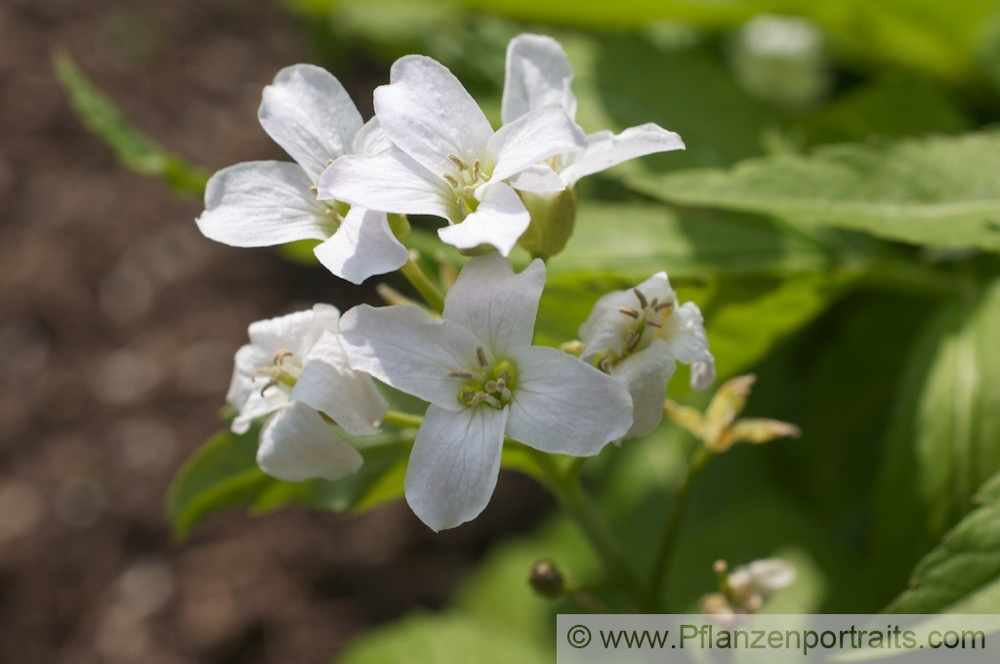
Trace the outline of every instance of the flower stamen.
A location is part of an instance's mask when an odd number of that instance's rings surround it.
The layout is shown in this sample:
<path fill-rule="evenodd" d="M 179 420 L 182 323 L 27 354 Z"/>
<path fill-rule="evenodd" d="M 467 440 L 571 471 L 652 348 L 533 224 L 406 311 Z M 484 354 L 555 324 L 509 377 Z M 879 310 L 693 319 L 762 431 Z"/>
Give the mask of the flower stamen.
<path fill-rule="evenodd" d="M 640 314 L 635 309 L 628 307 L 619 307 L 618 311 L 623 314 L 634 319 L 638 319 Z"/>

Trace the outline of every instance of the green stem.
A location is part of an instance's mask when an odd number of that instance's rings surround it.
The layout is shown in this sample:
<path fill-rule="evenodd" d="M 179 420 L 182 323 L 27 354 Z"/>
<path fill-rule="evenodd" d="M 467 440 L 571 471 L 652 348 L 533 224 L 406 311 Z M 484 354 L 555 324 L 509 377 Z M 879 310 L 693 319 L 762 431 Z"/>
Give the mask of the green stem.
<path fill-rule="evenodd" d="M 648 590 L 649 594 L 646 600 L 649 606 L 655 607 L 659 606 L 659 600 L 666 592 L 666 580 L 676 545 L 683 517 L 694 482 L 713 454 L 703 444 L 698 449 L 688 468 L 687 474 L 681 487 L 676 496 L 673 508 L 665 529 L 653 563 Z"/>
<path fill-rule="evenodd" d="M 423 423 L 423 417 L 399 411 L 388 410 L 383 419 L 383 424 L 400 428 L 417 428 Z"/>
<path fill-rule="evenodd" d="M 444 297 L 437 285 L 428 277 L 419 264 L 418 255 L 415 251 L 411 251 L 408 259 L 401 269 L 403 275 L 423 298 L 430 308 L 439 313 L 443 312 L 444 304 Z"/>
<path fill-rule="evenodd" d="M 590 502 L 579 479 L 579 464 L 574 464 L 567 473 L 561 472 L 551 457 L 544 453 L 531 449 L 533 458 L 547 480 L 547 485 L 577 524 L 602 562 L 608 576 L 625 590 L 639 609 L 645 609 L 644 594 L 635 574 L 614 544 L 610 535 L 604 526 Z"/>

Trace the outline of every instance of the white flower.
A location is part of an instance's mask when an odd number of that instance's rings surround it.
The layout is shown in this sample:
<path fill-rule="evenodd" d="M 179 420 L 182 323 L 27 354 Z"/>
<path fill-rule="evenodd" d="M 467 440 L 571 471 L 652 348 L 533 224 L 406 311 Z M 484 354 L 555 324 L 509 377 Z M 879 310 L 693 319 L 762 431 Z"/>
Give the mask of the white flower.
<path fill-rule="evenodd" d="M 390 148 L 375 119 L 364 125 L 361 116 L 341 84 L 325 69 L 309 65 L 297 65 L 281 70 L 264 91 L 258 117 L 265 131 L 297 162 L 261 161 L 240 163 L 215 173 L 206 186 L 204 212 L 197 221 L 198 227 L 208 238 L 233 246 L 246 247 L 267 246 L 308 239 L 323 241 L 314 250 L 319 261 L 335 275 L 357 284 L 373 275 L 391 272 L 406 262 L 407 252 L 391 231 L 385 213 L 336 201 L 319 201 L 316 197 L 318 178 L 329 162 L 346 154 L 371 153 Z"/>
<path fill-rule="evenodd" d="M 647 433 L 657 426 L 662 418 L 667 384 L 674 373 L 676 360 L 691 366 L 691 384 L 696 390 L 706 389 L 715 380 L 714 359 L 709 350 L 701 313 L 696 304 L 690 302 L 680 305 L 665 272 L 659 272 L 633 289 L 612 292 L 600 298 L 579 331 L 584 345 L 581 357 L 624 383 L 632 396 L 634 404 L 634 423 L 626 436 L 633 437 Z"/>
<path fill-rule="evenodd" d="M 418 517 L 434 530 L 453 527 L 472 519 L 483 510 L 493 492 L 499 472 L 501 448 L 505 435 L 545 452 L 584 456 L 596 455 L 606 443 L 623 435 L 632 423 L 630 397 L 618 382 L 556 348 L 531 346 L 537 307 L 545 279 L 545 266 L 537 259 L 520 274 L 514 274 L 507 260 L 493 253 L 469 260 L 447 296 L 442 320 L 435 320 L 416 307 L 401 305 L 375 309 L 362 305 L 345 314 L 341 324 L 344 345 L 349 350 L 352 366 L 430 403 L 414 444 L 405 480 L 406 499 Z"/>
<path fill-rule="evenodd" d="M 502 119 L 504 123 L 510 123 L 538 108 L 553 104 L 561 106 L 575 120 L 577 101 L 571 89 L 573 72 L 564 50 L 556 40 L 543 35 L 523 34 L 512 39 L 507 49 L 506 74 L 502 103 Z M 537 169 L 522 176 L 525 182 L 530 174 L 539 180 L 532 183 L 532 189 L 554 191 L 573 187 L 580 178 L 606 169 L 630 159 L 658 152 L 684 149 L 684 143 L 676 133 L 664 129 L 653 123 L 647 123 L 616 134 L 605 130 L 588 135 L 583 151 L 567 151 L 558 155 L 549 163 L 559 179 L 554 178 L 548 169 Z M 519 188 L 520 180 L 514 185 Z"/>
<path fill-rule="evenodd" d="M 353 155 L 336 161 L 323 174 L 320 184 L 320 196 L 395 213 L 435 215 L 446 219 L 452 224 L 439 230 L 440 239 L 462 250 L 489 244 L 506 256 L 529 224 L 530 215 L 512 187 L 503 181 L 549 157 L 584 147 L 584 136 L 561 108 L 553 105 L 537 108 L 494 131 L 480 108 L 450 70 L 432 59 L 411 54 L 398 60 L 391 68 L 390 84 L 376 89 L 374 96 L 375 114 L 395 148 L 376 155 Z"/>
<path fill-rule="evenodd" d="M 357 470 L 362 461 L 359 453 L 337 437 L 319 413 L 325 414 L 350 434 L 363 435 L 376 433 L 386 410 L 386 404 L 370 377 L 350 368 L 338 334 L 339 311 L 330 305 L 317 304 L 313 309 L 253 323 L 248 328 L 250 343 L 238 349 L 227 401 L 240 412 L 232 424 L 232 431 L 245 434 L 253 420 L 278 411 L 263 427 L 257 462 L 265 472 L 281 479 L 296 481 L 317 477 L 336 479 Z"/>
<path fill-rule="evenodd" d="M 794 580 L 796 575 L 795 570 L 788 562 L 778 558 L 768 558 L 754 561 L 748 564 L 736 568 L 729 573 L 727 581 L 734 593 L 740 596 L 758 595 L 764 600 L 777 591 L 790 585 Z"/>
<path fill-rule="evenodd" d="M 790 585 L 796 578 L 795 569 L 787 562 L 777 557 L 757 560 L 733 570 L 727 574 L 727 564 L 721 560 L 716 562 L 714 568 L 719 580 L 720 591 L 702 597 L 702 609 L 704 613 L 723 618 L 730 618 L 739 614 L 752 614 L 758 612 L 770 596 L 777 591 Z"/>

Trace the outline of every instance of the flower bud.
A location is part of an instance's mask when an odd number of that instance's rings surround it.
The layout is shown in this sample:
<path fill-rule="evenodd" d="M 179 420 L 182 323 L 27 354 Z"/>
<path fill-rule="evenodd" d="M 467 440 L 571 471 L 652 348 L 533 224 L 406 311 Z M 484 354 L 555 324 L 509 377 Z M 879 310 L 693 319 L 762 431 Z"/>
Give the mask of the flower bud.
<path fill-rule="evenodd" d="M 519 244 L 533 256 L 545 260 L 563 250 L 573 231 L 577 207 L 578 195 L 575 187 L 571 187 L 558 192 L 549 194 L 538 194 L 519 191 L 519 195 L 532 217 L 529 226 L 519 240 Z"/>
<path fill-rule="evenodd" d="M 538 562 L 533 566 L 529 577 L 529 581 L 534 590 L 540 595 L 548 599 L 556 599 L 562 596 L 565 591 L 565 580 L 562 574 L 554 562 L 550 560 L 543 560 Z"/>

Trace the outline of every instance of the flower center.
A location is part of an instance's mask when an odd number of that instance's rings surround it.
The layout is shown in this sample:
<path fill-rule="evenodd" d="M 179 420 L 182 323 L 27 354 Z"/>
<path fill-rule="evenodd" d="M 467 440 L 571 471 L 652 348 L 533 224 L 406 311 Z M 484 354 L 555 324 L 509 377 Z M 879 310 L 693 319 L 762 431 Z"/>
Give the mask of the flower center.
<path fill-rule="evenodd" d="M 350 210 L 350 204 L 334 200 L 317 200 L 316 202 L 320 207 L 322 212 L 326 219 L 320 223 L 324 230 L 331 236 L 338 231 L 344 218 Z M 308 189 L 314 197 L 318 196 L 318 187 L 314 185 Z"/>
<path fill-rule="evenodd" d="M 643 350 L 663 334 L 664 325 L 672 314 L 675 305 L 673 300 L 661 302 L 656 298 L 649 299 L 637 287 L 632 290 L 637 300 L 638 307 L 621 307 L 617 310 L 628 319 L 633 319 L 631 323 L 627 321 L 623 329 L 624 350 L 621 357 L 609 349 L 596 361 L 596 366 L 606 373 L 615 365 L 629 355 Z"/>
<path fill-rule="evenodd" d="M 453 377 L 465 378 L 467 382 L 463 384 L 458 393 L 458 401 L 469 408 L 484 404 L 497 409 L 501 409 L 509 403 L 513 396 L 512 390 L 516 381 L 517 373 L 515 365 L 508 360 L 500 360 L 491 365 L 487 360 L 484 349 L 480 346 L 477 350 L 478 367 L 471 371 L 456 371 L 448 374 Z"/>
<path fill-rule="evenodd" d="M 456 170 L 441 175 L 456 192 L 456 203 L 459 215 L 463 220 L 478 208 L 479 202 L 474 193 L 480 184 L 489 180 L 490 175 L 486 172 L 480 159 L 475 159 L 471 164 L 467 161 L 454 154 L 449 154 L 448 159 L 455 165 Z"/>
<path fill-rule="evenodd" d="M 250 376 L 252 381 L 256 381 L 261 376 L 266 377 L 267 381 L 260 390 L 261 397 L 270 388 L 275 387 L 290 392 L 295 385 L 302 371 L 302 363 L 300 358 L 292 351 L 285 349 L 281 349 L 274 354 L 271 365 L 255 369 Z"/>

